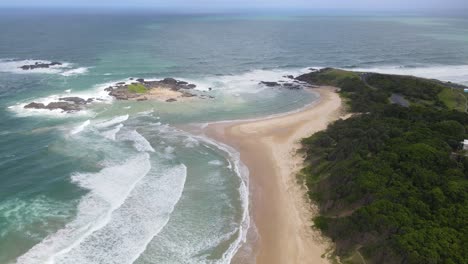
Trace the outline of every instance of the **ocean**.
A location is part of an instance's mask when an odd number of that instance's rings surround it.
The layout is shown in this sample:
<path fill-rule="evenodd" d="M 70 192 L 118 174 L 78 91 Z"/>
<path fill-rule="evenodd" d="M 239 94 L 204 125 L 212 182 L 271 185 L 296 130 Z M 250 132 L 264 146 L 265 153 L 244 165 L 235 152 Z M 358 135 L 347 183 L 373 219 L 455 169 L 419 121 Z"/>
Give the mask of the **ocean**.
<path fill-rule="evenodd" d="M 257 118 L 296 110 L 318 99 L 317 95 L 303 91 L 266 87 L 258 82 L 286 80 L 287 76 L 308 72 L 310 68 L 333 67 L 435 78 L 468 85 L 468 18 L 443 16 L 385 14 L 381 15 L 364 14 L 328 15 L 321 12 L 293 14 L 169 14 L 146 11 L 26 10 L 21 11 L 4 9 L 0 13 L 0 263 L 229 263 L 236 253 L 249 256 L 250 233 L 256 228 L 250 219 L 248 173 L 234 150 L 203 137 L 186 132 L 187 125 L 227 120 Z M 171 77 L 196 84 L 198 92 L 215 98 L 170 103 L 153 101 L 135 102 L 114 100 L 103 90 L 111 84 L 135 78 L 158 79 Z M 58 111 L 24 109 L 24 105 L 32 101 L 47 103 L 65 96 L 91 97 L 99 99 L 84 111 L 69 114 Z M 21 65 L 57 61 L 64 64 L 45 69 L 21 70 Z"/>

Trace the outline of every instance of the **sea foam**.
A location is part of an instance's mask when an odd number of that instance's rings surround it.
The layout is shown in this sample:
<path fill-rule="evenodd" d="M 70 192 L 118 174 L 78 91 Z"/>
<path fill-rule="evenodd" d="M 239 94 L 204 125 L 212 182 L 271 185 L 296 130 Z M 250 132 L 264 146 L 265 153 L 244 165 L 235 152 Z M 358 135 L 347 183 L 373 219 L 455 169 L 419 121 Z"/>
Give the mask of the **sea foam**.
<path fill-rule="evenodd" d="M 56 74 L 64 76 L 71 76 L 81 74 L 83 74 L 87 72 L 89 68 L 85 67 L 81 67 L 75 68 L 73 63 L 64 62 L 60 65 L 55 65 L 48 68 L 39 68 L 28 70 L 24 70 L 19 67 L 26 65 L 33 65 L 36 63 L 51 63 L 51 61 L 45 60 L 35 60 L 27 59 L 29 60 L 7 59 L 0 59 L 0 72 L 6 72 L 18 74 Z"/>
<path fill-rule="evenodd" d="M 149 142 L 139 133 L 135 130 L 133 130 L 128 133 L 123 133 L 119 139 L 120 140 L 122 140 L 133 141 L 133 145 L 138 151 L 142 151 L 155 152 L 155 151 Z"/>
<path fill-rule="evenodd" d="M 106 131 L 100 133 L 104 136 L 104 137 L 110 140 L 116 140 L 116 135 L 124 125 L 122 124 L 118 124 L 116 127 Z"/>
<path fill-rule="evenodd" d="M 151 172 L 141 180 L 121 206 L 113 212 L 110 221 L 103 227 L 84 239 L 81 243 L 66 253 L 57 257 L 55 263 L 117 263 L 121 264 L 132 263 L 141 255 L 152 238 L 158 234 L 167 223 L 174 208 L 181 196 L 183 191 L 186 177 L 186 168 L 183 164 L 178 166 L 158 172 Z"/>
<path fill-rule="evenodd" d="M 383 73 L 387 74 L 410 75 L 426 78 L 436 79 L 444 81 L 449 81 L 468 85 L 468 65 L 430 65 L 414 67 L 404 66 L 394 66 L 389 65 L 385 66 L 380 66 L 364 68 L 352 68 L 349 70 Z"/>
<path fill-rule="evenodd" d="M 80 125 L 74 128 L 70 133 L 70 134 L 74 135 L 79 133 L 83 131 L 90 123 L 90 120 L 87 120 Z"/>
<path fill-rule="evenodd" d="M 293 69 L 274 69 L 266 70 L 262 69 L 249 71 L 233 75 L 209 76 L 202 77 L 194 79 L 177 78 L 197 85 L 196 90 L 207 91 L 211 89 L 214 91 L 220 91 L 224 93 L 234 94 L 234 95 L 242 93 L 257 93 L 269 88 L 259 84 L 262 81 L 292 81 L 286 76 L 291 75 L 296 76 L 308 72 L 308 68 L 297 68 Z"/>
<path fill-rule="evenodd" d="M 129 116 L 128 114 L 126 115 L 118 116 L 113 118 L 109 120 L 97 122 L 97 123 L 93 125 L 98 128 L 105 128 L 110 127 L 123 122 L 127 120 L 128 120 Z"/>
<path fill-rule="evenodd" d="M 111 221 L 113 212 L 122 205 L 140 180 L 148 173 L 151 167 L 148 153 L 141 153 L 119 165 L 112 166 L 105 168 L 97 173 L 78 173 L 72 176 L 72 181 L 82 187 L 90 191 L 81 200 L 78 207 L 78 213 L 75 220 L 66 225 L 64 228 L 49 236 L 32 248 L 22 256 L 18 258 L 18 263 L 23 263 L 27 264 L 36 263 L 55 263 L 56 258 L 64 256 L 88 237 L 98 230 L 103 228 Z"/>

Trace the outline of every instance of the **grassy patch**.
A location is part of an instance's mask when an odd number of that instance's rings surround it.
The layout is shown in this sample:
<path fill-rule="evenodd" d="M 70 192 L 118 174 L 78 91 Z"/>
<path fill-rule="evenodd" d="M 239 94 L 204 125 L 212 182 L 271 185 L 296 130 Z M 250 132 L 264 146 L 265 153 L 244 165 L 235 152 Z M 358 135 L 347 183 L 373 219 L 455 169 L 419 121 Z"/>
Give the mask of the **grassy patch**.
<path fill-rule="evenodd" d="M 465 111 L 465 105 L 466 101 L 465 96 L 462 90 L 450 88 L 445 88 L 438 94 L 438 98 L 450 109 L 452 109 L 460 111 Z"/>
<path fill-rule="evenodd" d="M 145 93 L 147 92 L 147 88 L 143 85 L 138 83 L 134 84 L 132 84 L 128 86 L 128 90 L 131 92 L 136 93 Z"/>
<path fill-rule="evenodd" d="M 354 250 L 347 258 L 343 259 L 343 263 L 346 264 L 366 264 L 366 262 L 362 255 L 360 254 L 358 250 Z"/>
<path fill-rule="evenodd" d="M 319 71 L 306 74 L 303 78 L 299 77 L 297 78 L 300 80 L 320 85 L 329 85 L 336 86 L 340 87 L 344 82 L 351 80 L 360 80 L 358 73 L 354 72 L 337 69 L 331 68 L 326 68 Z"/>

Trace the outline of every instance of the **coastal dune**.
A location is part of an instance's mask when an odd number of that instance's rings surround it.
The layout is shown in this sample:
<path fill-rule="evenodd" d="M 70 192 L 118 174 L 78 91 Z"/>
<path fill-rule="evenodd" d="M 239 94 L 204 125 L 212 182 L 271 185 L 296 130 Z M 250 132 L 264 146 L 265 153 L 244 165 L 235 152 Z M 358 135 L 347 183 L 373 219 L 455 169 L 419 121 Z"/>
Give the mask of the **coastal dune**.
<path fill-rule="evenodd" d="M 306 190 L 296 182 L 296 173 L 302 168 L 303 158 L 297 153 L 300 139 L 307 137 L 316 132 L 325 129 L 329 123 L 339 118 L 342 112 L 342 102 L 334 87 L 321 87 L 312 90 L 320 94 L 320 99 L 316 102 L 297 112 L 253 121 L 236 121 L 210 124 L 204 128 L 204 134 L 209 137 L 233 147 L 239 151 L 241 160 L 249 168 L 251 198 L 253 218 L 259 238 L 254 246 L 256 257 L 256 263 L 315 263 L 330 263 L 325 255 L 331 244 L 316 231 L 312 229 L 312 217 L 316 214 L 316 210 L 307 199 Z"/>

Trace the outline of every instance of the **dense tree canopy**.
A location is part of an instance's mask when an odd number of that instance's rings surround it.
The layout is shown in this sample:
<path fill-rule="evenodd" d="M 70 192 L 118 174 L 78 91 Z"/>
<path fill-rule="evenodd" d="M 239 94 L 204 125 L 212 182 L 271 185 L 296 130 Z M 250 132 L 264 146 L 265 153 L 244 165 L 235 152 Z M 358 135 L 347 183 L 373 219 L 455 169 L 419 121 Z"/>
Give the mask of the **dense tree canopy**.
<path fill-rule="evenodd" d="M 316 84 L 328 84 L 340 86 L 342 95 L 348 100 L 351 111 L 359 113 L 348 119 L 337 121 L 324 130 L 302 141 L 308 166 L 302 171 L 310 191 L 310 197 L 318 202 L 322 216 L 315 218 L 315 225 L 337 243 L 337 253 L 345 259 L 357 250 L 371 263 L 468 263 L 468 159 L 460 147 L 460 142 L 468 136 L 468 114 L 449 109 L 436 97 L 441 90 L 446 88 L 439 82 L 411 77 L 384 75 L 366 75 L 364 80 L 359 74 L 329 69 L 303 76 L 301 80 Z M 389 103 L 388 96 L 394 92 L 402 94 L 413 104 L 407 108 Z M 426 104 L 420 105 L 416 100 L 426 100 Z"/>

